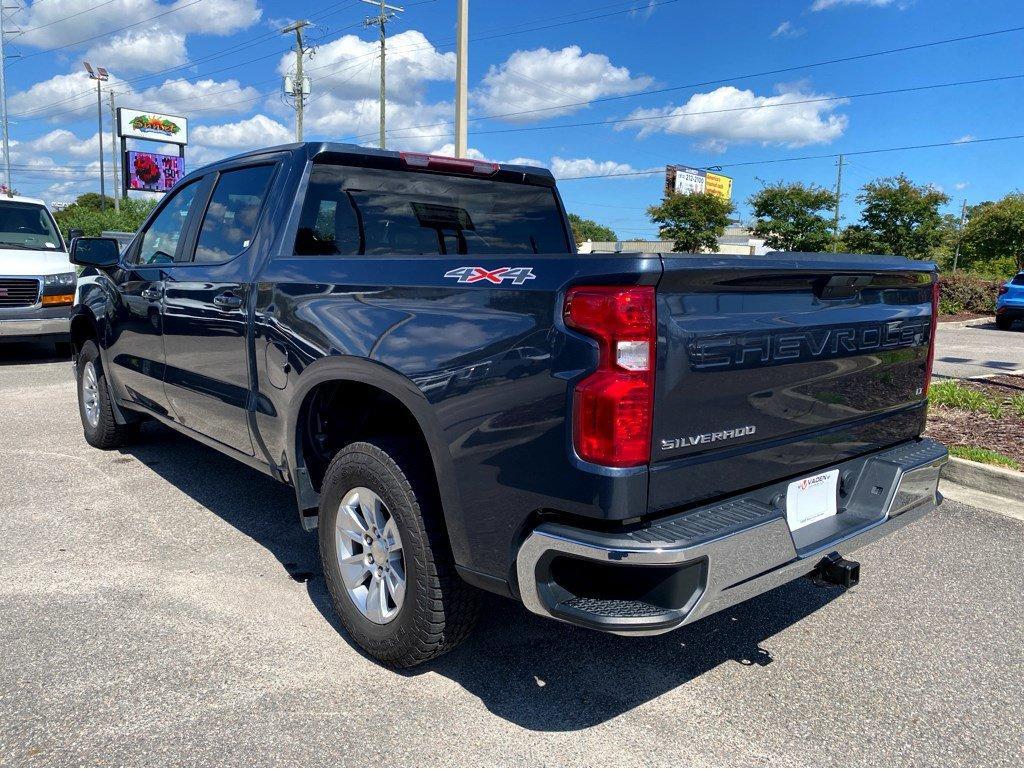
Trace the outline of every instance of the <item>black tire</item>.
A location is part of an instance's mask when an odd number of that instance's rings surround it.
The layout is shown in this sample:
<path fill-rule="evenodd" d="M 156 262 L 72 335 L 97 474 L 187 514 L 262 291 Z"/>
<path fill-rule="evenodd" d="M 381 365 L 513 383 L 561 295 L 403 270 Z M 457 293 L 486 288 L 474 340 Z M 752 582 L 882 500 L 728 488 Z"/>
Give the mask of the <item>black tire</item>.
<path fill-rule="evenodd" d="M 1011 318 L 1003 316 L 996 316 L 996 324 L 998 329 L 1003 330 L 1008 330 L 1012 329 L 1013 321 Z"/>
<path fill-rule="evenodd" d="M 426 469 L 396 442 L 382 440 L 373 442 L 355 442 L 345 447 L 332 459 L 326 471 L 319 510 L 319 540 L 322 569 L 335 609 L 347 631 L 359 646 L 376 659 L 393 667 L 404 668 L 430 661 L 455 647 L 469 634 L 477 618 L 480 595 L 457 575 L 442 521 L 440 508 Z M 379 497 L 397 526 L 401 539 L 406 583 L 403 602 L 392 619 L 379 625 L 366 617 L 350 595 L 339 568 L 337 522 L 342 501 L 352 488 L 367 488 Z"/>
<path fill-rule="evenodd" d="M 91 446 L 102 449 L 112 449 L 121 447 L 127 444 L 137 435 L 139 425 L 132 423 L 123 425 L 118 423 L 115 418 L 107 384 L 96 344 L 91 340 L 84 343 L 76 361 L 76 375 L 79 410 L 85 439 Z M 86 382 L 89 376 L 90 366 L 95 383 L 95 419 L 90 419 L 87 413 L 86 398 Z"/>

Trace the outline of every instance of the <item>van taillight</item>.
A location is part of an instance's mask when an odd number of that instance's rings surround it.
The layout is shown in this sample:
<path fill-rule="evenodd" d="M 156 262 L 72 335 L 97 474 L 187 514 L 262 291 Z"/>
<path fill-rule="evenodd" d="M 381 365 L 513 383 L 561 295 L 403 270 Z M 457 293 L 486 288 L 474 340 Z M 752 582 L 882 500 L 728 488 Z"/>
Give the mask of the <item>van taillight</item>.
<path fill-rule="evenodd" d="M 929 347 L 926 366 L 923 392 L 927 396 L 931 381 L 935 354 L 936 340 L 937 322 L 939 311 L 940 285 L 937 280 L 931 285 L 931 309 L 932 311 L 929 336 Z"/>
<path fill-rule="evenodd" d="M 574 445 L 580 457 L 593 463 L 615 467 L 631 467 L 650 462 L 652 430 L 656 328 L 655 292 L 652 286 L 611 287 L 607 286 L 587 286 L 571 288 L 565 298 L 564 317 L 567 325 L 595 339 L 600 349 L 598 368 L 576 386 L 573 405 Z"/>

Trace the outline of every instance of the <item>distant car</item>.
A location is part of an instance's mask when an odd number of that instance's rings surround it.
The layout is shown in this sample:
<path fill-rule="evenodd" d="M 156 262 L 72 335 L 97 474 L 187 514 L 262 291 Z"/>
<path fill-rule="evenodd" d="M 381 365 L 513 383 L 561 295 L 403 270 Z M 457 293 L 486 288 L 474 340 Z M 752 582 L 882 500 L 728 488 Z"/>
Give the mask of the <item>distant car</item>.
<path fill-rule="evenodd" d="M 996 305 L 996 322 L 998 329 L 1009 330 L 1016 320 L 1024 320 L 1024 271 L 1022 271 L 1004 285 L 1000 287 Z"/>
<path fill-rule="evenodd" d="M 50 212 L 42 200 L 15 196 L 0 196 L 0 341 L 40 340 L 54 342 L 59 352 L 70 349 L 70 315 L 76 289 L 77 273 L 70 261 L 63 239 Z"/>

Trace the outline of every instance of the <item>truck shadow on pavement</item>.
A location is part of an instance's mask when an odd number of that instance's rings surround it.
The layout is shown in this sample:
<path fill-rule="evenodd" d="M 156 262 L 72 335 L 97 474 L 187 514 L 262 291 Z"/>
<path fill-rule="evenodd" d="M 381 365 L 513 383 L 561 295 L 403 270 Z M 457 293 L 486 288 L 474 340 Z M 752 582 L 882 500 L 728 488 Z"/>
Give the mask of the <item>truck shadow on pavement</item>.
<path fill-rule="evenodd" d="M 451 653 L 427 665 L 396 674 L 414 677 L 433 672 L 452 680 L 480 699 L 490 712 L 517 725 L 537 731 L 574 731 L 606 722 L 726 663 L 757 669 L 774 662 L 763 642 L 831 602 L 844 591 L 799 580 L 677 631 L 656 637 L 625 638 L 585 630 L 533 615 L 518 603 L 495 596 L 485 596 L 479 623 L 467 641 Z M 269 551 L 293 579 L 306 584 L 311 602 L 357 653 L 364 655 L 345 633 L 335 615 L 320 572 L 316 538 L 299 528 L 291 489 L 231 459 L 159 425 L 146 425 L 139 442 L 122 450 Z"/>

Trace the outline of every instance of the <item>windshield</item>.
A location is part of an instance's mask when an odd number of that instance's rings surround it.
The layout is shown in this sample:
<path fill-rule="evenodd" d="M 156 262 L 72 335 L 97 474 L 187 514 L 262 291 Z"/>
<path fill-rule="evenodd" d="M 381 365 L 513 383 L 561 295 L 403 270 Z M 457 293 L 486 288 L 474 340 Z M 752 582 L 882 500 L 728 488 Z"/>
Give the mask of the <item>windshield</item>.
<path fill-rule="evenodd" d="M 48 211 L 42 205 L 13 201 L 0 201 L 0 249 L 22 249 L 56 251 L 64 250 L 55 225 Z"/>

